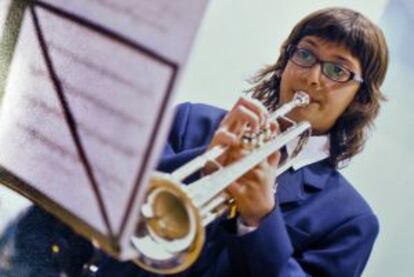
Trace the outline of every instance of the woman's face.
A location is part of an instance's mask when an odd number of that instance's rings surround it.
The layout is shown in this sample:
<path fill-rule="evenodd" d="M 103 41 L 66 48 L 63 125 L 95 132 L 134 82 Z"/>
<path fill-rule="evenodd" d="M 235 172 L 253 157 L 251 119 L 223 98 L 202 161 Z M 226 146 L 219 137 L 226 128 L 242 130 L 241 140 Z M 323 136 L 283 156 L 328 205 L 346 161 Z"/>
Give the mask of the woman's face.
<path fill-rule="evenodd" d="M 323 74 L 321 64 L 317 63 L 311 67 L 304 68 L 289 60 L 285 68 L 281 77 L 280 94 L 280 99 L 281 103 L 289 102 L 292 98 L 296 91 L 305 91 L 310 97 L 310 105 L 294 109 L 288 116 L 290 118 L 296 121 L 306 120 L 310 122 L 315 135 L 328 133 L 330 129 L 352 101 L 361 84 L 354 80 L 343 83 L 337 82 L 330 79 Z M 360 76 L 362 72 L 360 62 L 345 48 L 337 44 L 323 40 L 315 36 L 305 36 L 296 47 L 310 51 L 318 60 L 326 62 L 332 62 Z M 309 52 L 305 51 L 302 57 L 306 58 Z"/>

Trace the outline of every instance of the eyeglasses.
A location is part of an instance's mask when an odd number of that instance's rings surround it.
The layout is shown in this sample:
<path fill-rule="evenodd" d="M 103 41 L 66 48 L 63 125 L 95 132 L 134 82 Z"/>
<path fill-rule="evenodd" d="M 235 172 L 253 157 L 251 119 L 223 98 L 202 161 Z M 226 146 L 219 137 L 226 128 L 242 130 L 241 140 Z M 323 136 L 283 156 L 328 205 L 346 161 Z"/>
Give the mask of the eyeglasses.
<path fill-rule="evenodd" d="M 331 80 L 336 82 L 345 83 L 351 80 L 361 83 L 363 82 L 362 77 L 346 68 L 340 65 L 333 62 L 325 61 L 321 60 L 317 57 L 309 50 L 304 48 L 300 48 L 289 44 L 287 51 L 289 59 L 295 64 L 301 67 L 306 68 L 310 68 L 317 64 L 321 64 L 322 72 L 327 78 Z"/>

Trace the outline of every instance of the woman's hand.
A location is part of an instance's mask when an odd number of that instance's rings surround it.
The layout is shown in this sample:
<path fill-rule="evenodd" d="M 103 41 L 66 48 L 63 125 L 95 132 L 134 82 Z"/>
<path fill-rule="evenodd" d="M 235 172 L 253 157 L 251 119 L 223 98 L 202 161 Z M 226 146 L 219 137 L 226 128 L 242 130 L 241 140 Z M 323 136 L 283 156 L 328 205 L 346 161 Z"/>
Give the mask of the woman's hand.
<path fill-rule="evenodd" d="M 225 117 L 216 132 L 209 146 L 211 148 L 217 145 L 229 146 L 229 150 L 216 160 L 223 167 L 249 154 L 250 150 L 244 148 L 241 142 L 242 135 L 249 131 L 256 133 L 261 129 L 266 128 L 270 128 L 273 136 L 278 132 L 277 122 L 270 122 L 270 115 L 262 103 L 257 100 L 246 97 L 241 97 Z M 242 220 L 246 224 L 252 226 L 257 226 L 263 218 L 274 208 L 275 204 L 273 189 L 275 178 L 276 169 L 279 161 L 278 151 L 267 158 L 228 187 L 228 191 L 236 201 L 237 207 Z M 208 174 L 217 169 L 214 163 L 208 163 L 204 169 L 204 173 Z"/>
<path fill-rule="evenodd" d="M 243 223 L 249 226 L 258 226 L 264 217 L 274 209 L 275 205 L 274 188 L 276 176 L 276 171 L 280 156 L 278 151 L 267 158 L 267 159 L 261 162 L 254 168 L 248 172 L 235 182 L 229 186 L 227 190 L 235 200 L 239 214 Z"/>

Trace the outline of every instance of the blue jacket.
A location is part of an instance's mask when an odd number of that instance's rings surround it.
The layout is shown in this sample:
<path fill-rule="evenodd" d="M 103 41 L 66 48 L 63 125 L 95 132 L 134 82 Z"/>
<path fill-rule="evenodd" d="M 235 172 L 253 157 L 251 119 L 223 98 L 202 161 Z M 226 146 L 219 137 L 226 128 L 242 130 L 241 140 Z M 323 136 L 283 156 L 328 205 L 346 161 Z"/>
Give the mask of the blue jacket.
<path fill-rule="evenodd" d="M 295 171 L 291 169 L 278 177 L 277 206 L 263 221 L 257 230 L 242 236 L 237 236 L 235 229 L 235 222 L 223 218 L 209 225 L 207 229 L 207 238 L 202 254 L 193 266 L 178 276 L 359 276 L 364 269 L 379 229 L 377 218 L 365 201 L 337 170 L 330 167 L 326 161 L 321 161 Z M 13 233 L 16 247 L 14 251 L 15 260 L 32 272 L 41 272 L 45 276 L 55 276 L 51 273 L 64 271 L 73 276 L 78 276 L 83 264 L 92 258 L 98 266 L 98 271 L 93 276 L 157 276 L 141 270 L 131 263 L 121 263 L 93 249 L 91 245 L 55 219 L 34 207 L 8 232 Z M 204 152 L 226 111 L 206 105 L 185 103 L 178 107 L 169 138 L 159 164 L 159 170 L 169 172 Z M 59 254 L 51 254 L 50 245 L 56 242 L 63 246 Z M 36 257 L 41 262 L 35 262 L 32 257 Z"/>

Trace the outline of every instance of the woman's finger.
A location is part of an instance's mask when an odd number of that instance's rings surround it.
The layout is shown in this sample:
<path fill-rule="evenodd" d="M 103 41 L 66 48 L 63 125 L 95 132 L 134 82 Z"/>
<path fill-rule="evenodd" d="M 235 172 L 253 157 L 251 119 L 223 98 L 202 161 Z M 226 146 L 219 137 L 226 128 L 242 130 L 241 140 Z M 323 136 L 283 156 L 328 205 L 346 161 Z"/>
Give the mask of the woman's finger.
<path fill-rule="evenodd" d="M 267 160 L 268 164 L 274 169 L 272 170 L 276 170 L 276 168 L 279 164 L 280 159 L 281 155 L 279 151 L 278 151 L 274 153 L 269 156 Z"/>
<path fill-rule="evenodd" d="M 241 96 L 236 104 L 237 105 L 238 103 L 244 106 L 256 114 L 259 118 L 259 123 L 262 127 L 264 125 L 266 121 L 270 118 L 270 115 L 268 111 L 265 107 L 259 100 L 252 98 L 248 96 Z"/>
<path fill-rule="evenodd" d="M 245 187 L 243 183 L 239 182 L 236 181 L 229 185 L 226 190 L 236 201 L 244 194 L 246 188 Z"/>
<path fill-rule="evenodd" d="M 253 111 L 242 105 L 238 105 L 231 111 L 228 120 L 228 126 L 230 131 L 240 134 L 245 131 L 245 127 L 249 125 L 254 130 L 258 130 L 260 127 L 260 118 L 258 114 L 257 114 Z"/>
<path fill-rule="evenodd" d="M 210 146 L 221 145 L 233 147 L 237 147 L 240 143 L 240 138 L 239 140 L 238 136 L 233 133 L 229 132 L 226 128 L 219 128 L 216 132 L 212 142 L 210 145 Z"/>

